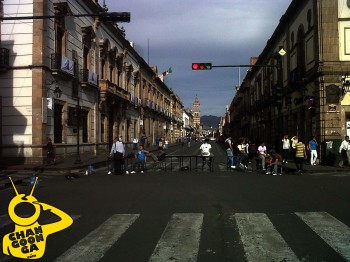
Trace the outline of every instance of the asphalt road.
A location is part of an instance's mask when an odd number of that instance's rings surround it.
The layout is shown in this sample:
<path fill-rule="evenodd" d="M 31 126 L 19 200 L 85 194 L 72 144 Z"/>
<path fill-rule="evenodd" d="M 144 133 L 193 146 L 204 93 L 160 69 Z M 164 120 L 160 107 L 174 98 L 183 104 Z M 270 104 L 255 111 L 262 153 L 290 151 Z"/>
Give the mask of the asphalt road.
<path fill-rule="evenodd" d="M 350 211 L 349 207 L 350 191 L 350 176 L 318 175 L 293 175 L 269 176 L 254 172 L 226 171 L 226 167 L 220 168 L 225 162 L 225 153 L 219 145 L 212 143 L 216 167 L 214 173 L 207 170 L 166 172 L 162 171 L 150 172 L 119 176 L 108 175 L 105 168 L 98 169 L 96 174 L 69 181 L 59 174 L 43 174 L 40 179 L 40 187 L 34 190 L 33 195 L 38 201 L 49 204 L 69 214 L 74 220 L 73 224 L 68 228 L 48 236 L 44 255 L 40 261 L 90 261 L 262 261 L 350 261 Z M 14 225 L 7 215 L 8 204 L 15 195 L 14 189 L 10 188 L 0 191 L 0 231 L 1 237 L 14 231 Z M 167 154 L 199 154 L 199 143 L 189 148 L 177 147 L 169 150 Z M 42 211 L 38 223 L 42 225 L 59 221 L 50 211 Z M 31 215 L 34 211 L 29 205 L 22 205 L 14 210 L 19 215 Z M 18 193 L 30 194 L 31 190 L 30 186 L 17 186 Z M 0 261 L 16 261 L 10 257 L 2 255 Z"/>

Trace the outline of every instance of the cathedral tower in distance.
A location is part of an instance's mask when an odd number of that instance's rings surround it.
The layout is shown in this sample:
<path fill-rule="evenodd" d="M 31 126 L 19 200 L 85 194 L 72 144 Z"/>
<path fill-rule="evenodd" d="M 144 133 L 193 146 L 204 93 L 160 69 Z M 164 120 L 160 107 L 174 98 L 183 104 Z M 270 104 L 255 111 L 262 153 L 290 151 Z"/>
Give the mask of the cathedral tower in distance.
<path fill-rule="evenodd" d="M 198 127 L 196 128 L 200 127 L 201 123 L 200 118 L 200 103 L 197 95 L 196 94 L 195 100 L 193 104 L 193 116 L 194 126 Z"/>

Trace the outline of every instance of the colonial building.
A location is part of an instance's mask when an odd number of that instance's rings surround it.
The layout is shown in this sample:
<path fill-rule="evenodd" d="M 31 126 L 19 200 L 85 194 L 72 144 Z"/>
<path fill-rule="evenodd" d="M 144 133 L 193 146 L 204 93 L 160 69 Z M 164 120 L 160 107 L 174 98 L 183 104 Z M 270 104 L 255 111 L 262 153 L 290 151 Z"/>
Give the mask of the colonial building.
<path fill-rule="evenodd" d="M 295 135 L 307 143 L 314 134 L 317 138 L 320 146 L 321 157 L 327 155 L 328 150 L 337 155 L 339 141 L 346 135 L 350 133 L 350 97 L 349 92 L 350 52 L 350 44 L 348 40 L 350 36 L 350 5 L 348 0 L 293 0 L 280 21 L 264 49 L 250 69 L 232 101 L 228 115 L 230 116 L 229 133 L 236 137 L 248 137 L 254 141 L 263 141 L 270 145 L 277 145 L 284 134 Z"/>
<path fill-rule="evenodd" d="M 14 162 L 41 163 L 45 162 L 47 137 L 51 137 L 55 143 L 58 159 L 75 154 L 79 163 L 80 152 L 97 154 L 98 150 L 107 151 L 115 136 L 122 135 L 125 142 L 131 142 L 133 138 L 145 134 L 148 138 L 148 143 L 152 144 L 156 135 L 164 135 L 170 140 L 172 133 L 167 130 L 177 133 L 181 132 L 182 121 L 180 112 L 182 108 L 180 99 L 165 84 L 158 76 L 157 68 L 149 66 L 126 39 L 124 33 L 115 22 L 108 20 L 107 6 L 101 6 L 97 0 L 73 1 L 46 0 L 26 1 L 13 5 L 12 0 L 0 0 L 3 7 L 4 19 L 1 23 L 0 62 L 0 114 L 1 164 Z M 37 17 L 33 19 L 24 19 L 23 17 Z"/>

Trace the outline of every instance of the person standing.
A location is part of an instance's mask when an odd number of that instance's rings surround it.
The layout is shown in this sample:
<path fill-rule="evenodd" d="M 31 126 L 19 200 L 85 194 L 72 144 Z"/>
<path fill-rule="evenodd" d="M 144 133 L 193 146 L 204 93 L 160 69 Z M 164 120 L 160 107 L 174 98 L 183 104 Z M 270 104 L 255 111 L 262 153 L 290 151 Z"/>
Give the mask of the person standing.
<path fill-rule="evenodd" d="M 211 155 L 210 151 L 211 149 L 211 145 L 209 144 L 209 140 L 207 137 L 204 142 L 200 147 L 202 158 L 202 167 L 204 167 L 204 166 L 207 162 L 207 157 L 210 157 Z M 209 168 L 211 165 L 210 160 L 209 162 Z"/>
<path fill-rule="evenodd" d="M 140 145 L 146 146 L 145 145 L 147 137 L 143 134 L 140 139 Z"/>
<path fill-rule="evenodd" d="M 342 160 L 339 164 L 339 166 L 348 165 L 350 164 L 350 149 L 349 136 L 345 136 L 345 137 L 341 144 L 339 148 L 339 154 L 341 154 Z"/>
<path fill-rule="evenodd" d="M 259 147 L 258 148 L 258 157 L 261 161 L 261 166 L 263 171 L 265 171 L 266 170 L 265 165 L 266 157 L 267 153 L 267 149 L 265 143 L 261 143 Z"/>
<path fill-rule="evenodd" d="M 117 175 L 122 175 L 122 167 L 124 160 L 125 151 L 125 147 L 122 140 L 122 136 L 121 136 L 114 138 L 114 142 L 113 145 L 111 149 L 110 156 L 113 157 L 114 167 L 114 174 Z"/>
<path fill-rule="evenodd" d="M 49 137 L 48 136 L 48 141 L 46 146 L 47 152 L 47 163 L 48 165 L 52 163 L 56 164 L 55 163 L 55 145 L 53 143 L 51 138 Z"/>
<path fill-rule="evenodd" d="M 133 138 L 133 142 L 132 140 L 133 146 L 133 151 L 136 151 L 137 149 L 138 139 L 137 138 Z"/>
<path fill-rule="evenodd" d="M 282 140 L 282 159 L 283 157 L 282 163 L 289 163 L 287 162 L 288 160 L 289 155 L 291 144 L 290 146 L 290 141 L 288 137 L 288 135 L 285 135 L 283 139 Z"/>
<path fill-rule="evenodd" d="M 230 168 L 234 168 L 232 169 L 236 168 L 234 161 L 233 150 L 232 146 L 232 142 L 231 137 L 229 137 L 225 140 L 225 144 L 227 156 L 227 167 Z"/>
<path fill-rule="evenodd" d="M 146 156 L 149 152 L 145 150 L 143 145 L 139 145 L 139 150 L 135 153 L 136 163 L 134 165 L 134 170 L 129 173 L 135 173 L 136 168 L 138 167 L 138 169 L 142 172 L 140 173 L 144 173 L 144 172 L 146 165 Z"/>
<path fill-rule="evenodd" d="M 316 165 L 317 155 L 317 148 L 318 144 L 317 143 L 316 138 L 314 135 L 310 141 L 309 140 L 308 148 L 310 152 L 310 165 Z"/>
<path fill-rule="evenodd" d="M 157 135 L 155 139 L 156 151 L 160 150 L 159 149 L 159 143 L 160 139 Z"/>
<path fill-rule="evenodd" d="M 302 174 L 303 168 L 303 164 L 304 158 L 306 161 L 307 157 L 305 148 L 305 144 L 302 141 L 298 140 L 298 141 L 295 145 L 295 162 L 298 174 Z"/>

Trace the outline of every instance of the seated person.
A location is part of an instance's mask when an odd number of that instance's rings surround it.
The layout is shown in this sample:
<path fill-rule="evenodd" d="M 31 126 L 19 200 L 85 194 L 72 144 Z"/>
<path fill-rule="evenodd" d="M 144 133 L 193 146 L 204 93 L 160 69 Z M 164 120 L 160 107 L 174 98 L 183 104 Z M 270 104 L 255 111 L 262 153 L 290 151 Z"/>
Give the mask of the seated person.
<path fill-rule="evenodd" d="M 271 157 L 270 158 L 268 165 L 269 168 L 270 166 L 270 171 L 269 171 L 265 174 L 271 174 L 272 171 L 272 175 L 277 175 L 278 173 L 278 166 L 281 166 L 282 157 L 273 149 L 271 149 L 270 152 Z"/>
<path fill-rule="evenodd" d="M 134 170 L 135 170 L 137 166 L 141 171 L 142 174 L 146 165 L 146 156 L 148 153 L 148 151 L 144 150 L 144 149 L 143 145 L 139 145 L 139 150 L 135 153 L 136 163 L 134 165 Z M 131 173 L 135 173 L 135 171 L 131 171 Z"/>
<path fill-rule="evenodd" d="M 166 154 L 163 149 L 164 148 L 160 148 L 158 152 L 157 159 L 158 157 L 158 161 L 163 161 L 165 159 L 166 155 Z"/>
<path fill-rule="evenodd" d="M 246 143 L 245 139 L 242 139 L 240 143 L 237 147 L 239 151 L 239 161 L 243 168 L 247 169 L 248 167 L 249 160 L 247 150 L 248 152 L 248 146 L 250 146 Z"/>

